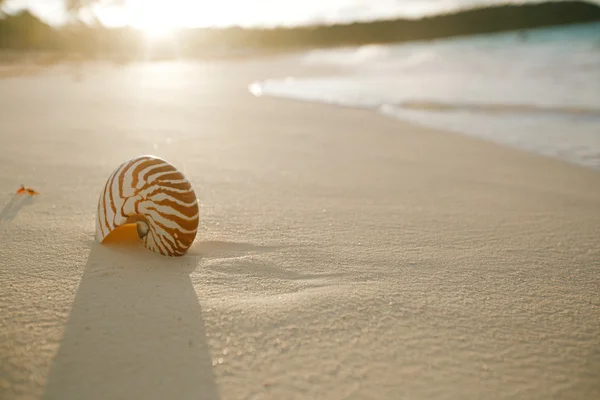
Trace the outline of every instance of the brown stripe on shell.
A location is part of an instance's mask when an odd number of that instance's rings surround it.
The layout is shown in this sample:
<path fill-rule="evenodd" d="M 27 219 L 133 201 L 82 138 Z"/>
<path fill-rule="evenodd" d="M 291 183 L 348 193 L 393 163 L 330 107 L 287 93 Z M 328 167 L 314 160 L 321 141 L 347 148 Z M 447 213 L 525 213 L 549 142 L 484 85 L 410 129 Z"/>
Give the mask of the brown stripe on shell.
<path fill-rule="evenodd" d="M 138 183 L 139 177 L 140 179 L 139 174 L 144 170 L 149 167 L 159 164 L 164 161 L 159 159 L 153 158 L 148 158 L 147 160 L 136 167 L 133 172 L 132 177 L 133 175 L 133 180 L 131 186 L 136 189 Z"/>
<path fill-rule="evenodd" d="M 163 185 L 166 187 L 175 189 L 186 190 L 190 189 L 189 183 L 185 182 L 177 182 L 161 181 L 161 185 Z"/>
<path fill-rule="evenodd" d="M 149 177 L 152 175 L 158 174 L 162 172 L 170 172 L 177 171 L 170 165 L 160 165 L 155 168 L 149 169 L 142 177 L 142 181 L 147 182 Z"/>
<path fill-rule="evenodd" d="M 186 185 L 185 178 L 182 174 L 176 171 L 168 172 L 168 175 L 164 175 L 160 176 L 155 180 L 151 182 L 148 182 L 142 186 L 140 190 L 144 190 L 149 188 L 160 183 L 161 187 L 170 187 L 173 185 L 178 185 L 183 184 L 187 186 L 181 188 L 189 191 L 189 183 Z M 170 175 L 175 175 L 171 177 L 166 177 Z M 174 180 L 177 183 L 173 183 Z"/>
<path fill-rule="evenodd" d="M 176 199 L 188 205 L 183 205 L 178 203 L 170 198 L 171 196 L 158 200 L 151 198 L 153 197 L 147 197 L 150 199 L 156 204 L 161 206 L 170 207 L 179 212 L 189 217 L 193 217 L 195 212 L 198 210 L 195 204 L 192 204 L 193 200 L 189 201 L 185 201 L 184 199 Z"/>
<path fill-rule="evenodd" d="M 101 219 L 100 219 L 103 214 L 100 207 L 100 201 L 99 199 L 97 210 L 96 227 L 96 231 L 100 230 L 100 234 L 103 236 L 105 235 L 104 233 L 104 229 L 102 225 Z"/>
<path fill-rule="evenodd" d="M 173 236 L 166 237 L 155 232 L 157 238 L 163 243 L 163 239 L 168 240 L 171 245 L 185 251 L 186 248 L 178 245 L 177 242 L 182 243 L 191 242 L 195 239 L 196 232 L 192 233 L 187 233 L 179 231 L 177 233 L 177 239 Z M 150 214 L 147 218 L 152 221 L 154 226 L 152 229 L 155 229 L 156 226 L 166 231 L 170 229 L 164 225 L 159 221 L 155 220 Z"/>
<path fill-rule="evenodd" d="M 192 231 L 197 228 L 197 224 L 195 220 L 190 221 L 181 218 L 175 215 L 168 214 L 164 213 L 157 209 L 153 207 L 147 207 L 148 209 L 156 212 L 159 216 L 163 218 L 171 221 L 175 223 L 182 228 L 187 231 Z M 186 232 L 181 232 L 184 233 Z"/>
<path fill-rule="evenodd" d="M 126 167 L 122 172 L 119 177 L 119 195 L 124 198 L 123 191 L 124 178 L 129 171 L 137 162 L 148 158 L 146 157 L 139 157 L 137 160 L 128 162 Z"/>
<path fill-rule="evenodd" d="M 110 233 L 111 228 L 107 213 L 106 212 L 107 208 L 106 203 L 106 191 L 109 185 L 109 183 L 112 178 L 116 173 L 116 171 L 114 171 L 112 175 L 110 177 L 105 186 L 102 197 L 102 211 L 104 215 L 104 220 L 106 227 L 106 231 L 107 229 Z"/>
<path fill-rule="evenodd" d="M 179 246 L 175 243 L 174 239 L 164 235 L 161 235 L 155 232 L 156 236 L 154 237 L 156 242 L 157 240 L 167 252 L 172 251 L 173 253 L 178 252 L 180 251 Z M 164 254 L 163 250 L 160 252 Z"/>
<path fill-rule="evenodd" d="M 158 252 L 164 255 L 166 255 L 167 254 L 169 250 L 167 244 L 165 244 L 165 240 L 163 239 L 163 235 L 159 234 L 156 230 L 157 225 L 153 218 L 150 215 L 148 218 L 149 222 L 151 221 L 153 223 L 149 223 L 150 231 L 154 234 L 152 236 L 148 235 L 152 238 L 156 245 Z"/>
<path fill-rule="evenodd" d="M 114 180 L 116 176 L 116 172 L 111 178 L 107 184 L 107 187 L 109 195 L 111 208 L 113 212 L 113 214 L 116 214 L 116 208 L 114 202 L 112 191 L 113 183 L 114 185 Z"/>

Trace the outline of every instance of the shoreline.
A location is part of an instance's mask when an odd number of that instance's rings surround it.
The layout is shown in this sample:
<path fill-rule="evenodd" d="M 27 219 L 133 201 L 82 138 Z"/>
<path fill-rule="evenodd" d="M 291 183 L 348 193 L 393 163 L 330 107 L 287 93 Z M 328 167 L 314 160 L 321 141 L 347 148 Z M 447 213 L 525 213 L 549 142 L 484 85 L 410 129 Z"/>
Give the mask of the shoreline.
<path fill-rule="evenodd" d="M 261 91 L 258 95 L 258 90 L 255 86 L 260 86 L 258 82 L 252 82 L 248 87 L 248 91 L 254 96 L 258 98 L 263 97 L 270 97 L 275 99 L 284 101 L 309 103 L 352 110 L 359 110 L 371 112 L 384 118 L 388 118 L 397 121 L 401 124 L 405 124 L 446 134 L 455 135 L 473 140 L 480 141 L 507 149 L 523 153 L 531 156 L 544 158 L 600 173 L 600 166 L 587 165 L 581 162 L 571 160 L 529 149 L 522 148 L 496 140 L 475 135 L 456 129 L 443 129 L 431 124 L 422 123 L 418 121 L 413 121 L 397 116 L 392 112 L 386 112 L 384 109 L 385 105 L 374 106 L 370 107 L 321 101 L 276 94 L 269 94 Z"/>
<path fill-rule="evenodd" d="M 270 79 L 253 83 L 249 88 L 252 93 L 283 98 L 332 104 L 345 107 L 369 109 L 400 120 L 479 139 L 527 152 L 557 159 L 600 171 L 600 145 L 595 134 L 599 128 L 600 116 L 593 84 L 595 76 L 575 62 L 567 62 L 560 68 L 546 68 L 539 76 L 531 73 L 565 49 L 567 40 L 572 40 L 571 51 L 573 60 L 597 60 L 588 50 L 595 46 L 592 34 L 600 27 L 597 23 L 589 27 L 580 27 L 566 32 L 550 30 L 531 37 L 525 43 L 506 36 L 490 37 L 479 42 L 475 39 L 411 47 L 398 46 L 366 48 L 360 47 L 331 52 L 321 51 L 306 54 L 303 61 L 309 66 L 318 65 L 338 66 L 340 70 L 335 75 L 327 74 L 307 79 L 301 76 L 294 80 Z M 520 60 L 506 55 L 512 45 Z M 506 88 L 523 85 L 523 92 L 519 94 Z M 508 70 L 505 74 L 494 63 L 499 63 Z M 470 64 L 480 65 L 481 71 L 471 69 Z M 564 35 L 562 42 L 555 39 L 559 33 Z M 461 58 L 469 59 L 461 66 Z"/>

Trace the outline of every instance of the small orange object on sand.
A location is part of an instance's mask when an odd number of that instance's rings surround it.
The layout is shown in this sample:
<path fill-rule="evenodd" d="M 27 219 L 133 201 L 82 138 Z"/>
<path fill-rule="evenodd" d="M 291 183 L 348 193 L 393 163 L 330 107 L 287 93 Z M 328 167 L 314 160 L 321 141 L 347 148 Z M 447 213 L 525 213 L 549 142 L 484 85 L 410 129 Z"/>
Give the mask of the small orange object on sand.
<path fill-rule="evenodd" d="M 27 194 L 31 196 L 38 195 L 40 193 L 31 188 L 21 185 L 20 189 L 18 189 L 16 193 L 19 194 Z"/>

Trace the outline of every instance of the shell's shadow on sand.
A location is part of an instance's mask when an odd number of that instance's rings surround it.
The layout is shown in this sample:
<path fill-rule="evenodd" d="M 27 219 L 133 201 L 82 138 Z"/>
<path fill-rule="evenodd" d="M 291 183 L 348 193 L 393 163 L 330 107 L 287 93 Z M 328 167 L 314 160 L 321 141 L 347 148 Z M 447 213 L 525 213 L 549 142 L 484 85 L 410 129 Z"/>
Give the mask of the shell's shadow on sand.
<path fill-rule="evenodd" d="M 201 307 L 189 275 L 197 266 L 199 259 L 193 255 L 173 258 L 160 256 L 137 246 L 104 246 L 93 242 L 60 347 L 51 370 L 44 399 L 204 399 L 208 400 L 219 399 L 219 393 L 212 367 L 212 360 L 206 337 Z"/>
<path fill-rule="evenodd" d="M 16 216 L 21 209 L 22 208 L 31 204 L 34 202 L 34 198 L 32 196 L 18 195 L 16 194 L 11 197 L 11 199 L 4 207 L 0 212 L 0 224 L 12 221 Z"/>

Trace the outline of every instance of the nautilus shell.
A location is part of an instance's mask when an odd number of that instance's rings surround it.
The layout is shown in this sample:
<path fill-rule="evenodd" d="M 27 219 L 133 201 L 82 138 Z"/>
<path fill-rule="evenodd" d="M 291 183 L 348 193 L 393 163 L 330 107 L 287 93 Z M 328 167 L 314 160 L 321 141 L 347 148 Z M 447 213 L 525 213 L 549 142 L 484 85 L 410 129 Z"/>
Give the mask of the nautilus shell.
<path fill-rule="evenodd" d="M 163 159 L 151 156 L 140 156 L 127 161 L 118 167 L 110 176 L 99 198 L 96 225 L 96 240 L 102 243 L 111 232 L 122 225 L 136 223 L 137 233 L 145 247 L 160 254 L 170 256 L 182 256 L 192 244 L 196 236 L 199 222 L 199 210 L 196 195 L 189 182 L 180 171 Z"/>

